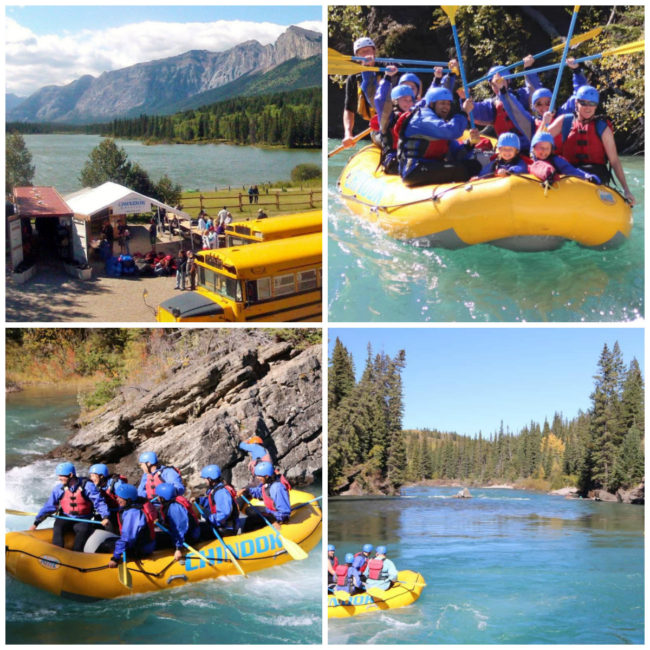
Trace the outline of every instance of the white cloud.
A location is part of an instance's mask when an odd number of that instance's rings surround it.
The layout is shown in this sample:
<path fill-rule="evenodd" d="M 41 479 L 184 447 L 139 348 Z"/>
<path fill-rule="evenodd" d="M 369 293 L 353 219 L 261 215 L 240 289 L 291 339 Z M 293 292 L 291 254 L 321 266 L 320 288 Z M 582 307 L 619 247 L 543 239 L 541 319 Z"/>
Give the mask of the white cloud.
<path fill-rule="evenodd" d="M 216 51 L 225 51 L 246 40 L 258 40 L 263 46 L 272 43 L 289 27 L 268 22 L 227 21 L 176 23 L 149 21 L 105 29 L 87 29 L 75 34 L 48 35 L 38 36 L 7 16 L 6 21 L 6 90 L 24 97 L 47 85 L 64 85 L 86 74 L 97 76 L 103 72 L 123 68 L 142 62 L 174 56 L 193 49 Z M 322 24 L 318 21 L 305 21 L 297 26 L 322 32 Z"/>

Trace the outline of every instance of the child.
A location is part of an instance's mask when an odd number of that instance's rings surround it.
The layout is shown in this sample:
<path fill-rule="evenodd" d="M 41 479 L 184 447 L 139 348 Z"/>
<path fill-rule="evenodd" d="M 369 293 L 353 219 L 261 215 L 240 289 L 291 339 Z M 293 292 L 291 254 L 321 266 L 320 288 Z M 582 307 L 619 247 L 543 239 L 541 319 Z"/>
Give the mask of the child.
<path fill-rule="evenodd" d="M 497 154 L 481 171 L 478 178 L 495 175 L 502 177 L 511 174 L 522 174 L 528 172 L 528 164 L 524 161 L 520 155 L 520 139 L 515 133 L 507 132 L 500 135 L 497 142 Z"/>
<path fill-rule="evenodd" d="M 414 105 L 415 97 L 411 84 L 404 83 L 396 86 L 390 91 L 390 95 L 392 106 L 391 112 L 384 118 L 381 130 L 382 153 L 381 158 L 381 163 L 386 174 L 398 174 L 398 166 L 396 156 L 396 152 L 398 137 L 394 130 L 396 124 L 401 115 L 410 111 Z M 376 97 L 376 107 L 380 104 Z"/>
<path fill-rule="evenodd" d="M 594 174 L 588 173 L 571 165 L 566 159 L 561 156 L 553 154 L 555 144 L 553 136 L 547 132 L 537 132 L 533 138 L 531 144 L 531 153 L 534 161 L 529 167 L 529 172 L 544 182 L 550 182 L 557 180 L 558 174 L 574 176 L 596 184 L 601 184 L 599 177 Z"/>

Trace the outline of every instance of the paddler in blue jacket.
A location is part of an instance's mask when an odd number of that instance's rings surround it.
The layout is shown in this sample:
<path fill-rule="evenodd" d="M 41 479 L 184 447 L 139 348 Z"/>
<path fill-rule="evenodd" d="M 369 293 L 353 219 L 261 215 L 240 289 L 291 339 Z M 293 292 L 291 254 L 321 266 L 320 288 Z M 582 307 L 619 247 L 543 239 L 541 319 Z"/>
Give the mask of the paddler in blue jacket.
<path fill-rule="evenodd" d="M 118 519 L 120 530 L 120 536 L 116 541 L 112 557 L 108 564 L 109 568 L 116 568 L 121 561 L 125 552 L 131 557 L 143 557 L 152 553 L 155 547 L 155 510 L 150 502 L 138 505 L 138 492 L 134 485 L 123 483 L 116 485 L 116 495 L 120 508 Z"/>
<path fill-rule="evenodd" d="M 106 528 L 111 532 L 117 534 L 118 530 L 117 518 L 117 514 L 119 507 L 115 493 L 116 486 L 121 483 L 128 483 L 128 479 L 124 476 L 117 474 L 111 475 L 107 465 L 100 463 L 96 463 L 91 466 L 89 470 L 89 477 L 95 486 L 102 495 L 110 511 L 110 526 Z"/>
<path fill-rule="evenodd" d="M 85 542 L 95 529 L 95 525 L 88 523 L 93 517 L 95 510 L 102 518 L 102 525 L 109 526 L 109 509 L 103 497 L 92 482 L 86 478 L 77 478 L 75 466 L 70 462 L 64 462 L 57 465 L 56 472 L 59 482 L 54 488 L 48 500 L 38 513 L 30 530 L 36 530 L 37 526 L 50 515 L 60 510 L 64 516 L 79 520 L 78 522 L 60 519 L 54 521 L 52 543 L 57 546 L 64 547 L 64 533 L 72 529 L 75 535 L 73 551 L 83 552 Z"/>
<path fill-rule="evenodd" d="M 185 489 L 179 471 L 172 467 L 168 467 L 160 464 L 156 453 L 152 451 L 148 451 L 140 454 L 139 461 L 143 474 L 137 489 L 138 495 L 144 499 L 151 500 L 156 497 L 155 490 L 156 486 L 162 483 L 169 483 L 173 484 L 178 495 L 184 495 Z"/>
<path fill-rule="evenodd" d="M 345 563 L 337 566 L 335 571 L 336 575 L 334 590 L 342 590 L 347 592 L 351 595 L 363 592 L 364 588 L 360 572 L 353 564 L 354 560 L 354 555 L 348 552 L 345 556 Z"/>
<path fill-rule="evenodd" d="M 386 547 L 382 545 L 376 547 L 376 553 L 375 557 L 369 561 L 364 572 L 366 579 L 366 590 L 373 588 L 378 588 L 384 590 L 389 589 L 398 577 L 398 572 L 393 562 L 386 557 Z"/>
<path fill-rule="evenodd" d="M 452 109 L 453 95 L 449 89 L 441 86 L 427 90 L 425 97 L 425 106 L 420 106 L 400 117 L 394 131 L 399 137 L 398 152 L 399 170 L 405 185 L 410 186 L 445 183 L 466 180 L 480 171 L 480 165 L 474 160 L 469 158 L 466 149 L 456 141 L 462 136 L 468 124 L 467 117 L 461 113 L 453 114 Z M 466 99 L 461 109 L 467 114 L 473 109 L 472 99 Z"/>
<path fill-rule="evenodd" d="M 497 154 L 494 160 L 491 160 L 483 169 L 479 175 L 479 178 L 491 176 L 505 176 L 511 174 L 524 174 L 528 172 L 528 165 L 519 155 L 520 145 L 520 141 L 518 137 L 515 133 L 507 132 L 500 135 L 497 144 Z"/>
<path fill-rule="evenodd" d="M 197 502 L 211 526 L 219 529 L 223 533 L 235 533 L 238 528 L 239 519 L 237 505 L 235 501 L 236 494 L 235 489 L 225 483 L 222 476 L 220 467 L 215 464 L 204 466 L 201 471 L 201 477 L 208 481 L 208 487 L 204 496 L 198 498 Z"/>
<path fill-rule="evenodd" d="M 262 514 L 269 519 L 274 526 L 279 530 L 281 524 L 288 521 L 291 513 L 291 508 L 288 490 L 283 484 L 280 478 L 275 472 L 273 466 L 270 462 L 261 462 L 255 466 L 255 475 L 261 484 L 258 486 L 245 488 L 237 492 L 239 496 L 247 493 L 252 497 L 258 499 L 263 500 L 265 506 L 265 510 Z"/>
<path fill-rule="evenodd" d="M 200 531 L 198 516 L 190 502 L 183 496 L 176 495 L 175 485 L 163 483 L 156 486 L 156 495 L 161 503 L 160 514 L 160 520 L 168 533 L 175 547 L 174 559 L 179 560 L 183 559 L 184 543 L 194 542 L 199 539 Z"/>

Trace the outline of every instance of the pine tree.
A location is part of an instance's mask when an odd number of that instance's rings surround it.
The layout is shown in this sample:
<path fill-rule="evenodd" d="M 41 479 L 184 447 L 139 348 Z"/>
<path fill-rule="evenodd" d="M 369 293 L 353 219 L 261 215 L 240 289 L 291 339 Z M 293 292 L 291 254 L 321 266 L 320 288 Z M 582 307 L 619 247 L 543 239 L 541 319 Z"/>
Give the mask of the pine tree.
<path fill-rule="evenodd" d="M 355 384 L 354 365 L 353 358 L 337 336 L 335 343 L 330 364 L 328 375 L 328 408 L 329 412 L 337 408 L 343 398 L 351 392 Z"/>
<path fill-rule="evenodd" d="M 11 193 L 15 187 L 32 185 L 35 169 L 32 163 L 32 156 L 26 146 L 23 136 L 16 132 L 7 135 L 5 144 L 6 158 L 5 162 L 6 182 L 5 189 L 6 193 Z"/>

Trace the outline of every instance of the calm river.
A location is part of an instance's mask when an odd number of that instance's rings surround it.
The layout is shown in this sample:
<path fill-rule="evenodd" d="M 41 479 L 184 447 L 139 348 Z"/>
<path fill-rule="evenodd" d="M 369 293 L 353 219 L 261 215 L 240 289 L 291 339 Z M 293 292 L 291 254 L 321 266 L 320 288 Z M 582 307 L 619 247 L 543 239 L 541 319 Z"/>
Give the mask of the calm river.
<path fill-rule="evenodd" d="M 328 169 L 329 269 L 329 320 L 341 322 L 368 321 L 395 322 L 535 322 L 636 321 L 644 317 L 644 159 L 640 157 L 622 157 L 629 186 L 638 200 L 633 212 L 634 224 L 629 241 L 618 249 L 604 252 L 588 250 L 568 241 L 560 250 L 540 253 L 518 253 L 486 245 L 473 246 L 461 250 L 419 249 L 389 238 L 378 228 L 351 213 L 337 197 L 336 182 L 350 154 L 343 152 L 329 159 Z M 328 149 L 332 150 L 341 141 L 329 140 Z"/>
<path fill-rule="evenodd" d="M 418 601 L 406 608 L 363 615 L 350 619 L 330 619 L 328 626 L 330 643 L 423 644 L 644 644 L 644 507 L 574 500 L 532 492 L 502 489 L 470 489 L 473 499 L 455 499 L 458 488 L 410 487 L 397 499 L 329 499 L 329 542 L 336 545 L 339 560 L 347 552 L 357 552 L 364 543 L 385 544 L 398 569 L 410 569 L 421 573 L 428 583 Z"/>
<path fill-rule="evenodd" d="M 284 150 L 222 144 L 165 144 L 148 146 L 137 140 L 116 140 L 117 145 L 125 150 L 130 161 L 139 163 L 156 183 L 164 173 L 175 183 L 179 183 L 184 190 L 210 190 L 220 188 L 288 180 L 294 167 L 303 163 L 322 164 L 321 150 Z M 63 195 L 83 188 L 78 177 L 90 153 L 102 140 L 101 136 L 91 135 L 24 135 L 26 145 L 32 155 L 35 168 L 34 185 L 53 186 Z"/>
<path fill-rule="evenodd" d="M 97 644 L 172 644 L 182 647 L 192 644 L 312 644 L 321 642 L 322 572 L 322 556 L 320 543 L 305 560 L 250 574 L 248 579 L 238 576 L 205 581 L 158 593 L 142 594 L 97 603 L 79 603 L 59 597 L 6 577 L 6 641 L 10 644 L 81 644 L 87 646 Z M 9 394 L 6 405 L 6 454 L 5 503 L 8 508 L 36 512 L 45 501 L 56 482 L 55 469 L 57 460 L 35 460 L 35 455 L 46 452 L 70 436 L 70 427 L 79 410 L 76 395 L 64 392 L 47 390 Z M 6 530 L 25 530 L 32 522 L 32 518 L 12 515 L 6 518 Z"/>

